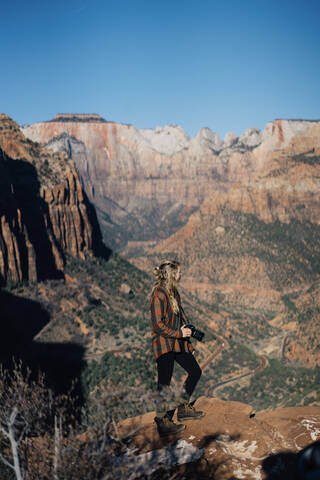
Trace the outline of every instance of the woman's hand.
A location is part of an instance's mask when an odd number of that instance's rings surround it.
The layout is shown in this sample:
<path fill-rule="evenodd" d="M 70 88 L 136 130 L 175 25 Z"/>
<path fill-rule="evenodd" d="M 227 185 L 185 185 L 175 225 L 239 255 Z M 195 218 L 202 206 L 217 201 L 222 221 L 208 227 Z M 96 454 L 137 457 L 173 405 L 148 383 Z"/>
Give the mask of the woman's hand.
<path fill-rule="evenodd" d="M 182 326 L 181 329 L 183 338 L 188 337 L 190 337 L 192 332 L 191 329 L 186 327 L 187 326 Z"/>

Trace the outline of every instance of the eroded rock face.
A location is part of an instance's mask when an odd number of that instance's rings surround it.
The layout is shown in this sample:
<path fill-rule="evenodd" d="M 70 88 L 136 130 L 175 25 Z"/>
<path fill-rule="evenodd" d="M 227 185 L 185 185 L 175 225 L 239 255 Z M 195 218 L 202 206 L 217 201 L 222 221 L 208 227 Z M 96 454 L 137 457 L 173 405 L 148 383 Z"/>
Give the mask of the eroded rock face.
<path fill-rule="evenodd" d="M 230 147 L 235 144 L 238 140 L 238 138 L 233 132 L 229 132 L 225 135 L 224 140 L 224 144 L 226 148 Z"/>
<path fill-rule="evenodd" d="M 164 238 L 184 224 L 188 217 L 201 203 L 207 194 L 213 190 L 210 180 L 215 175 L 214 160 L 223 143 L 210 129 L 202 129 L 195 139 L 190 139 L 180 127 L 174 126 L 159 127 L 155 130 L 145 129 L 140 131 L 133 126 L 108 122 L 85 122 L 82 118 L 77 121 L 73 118 L 69 121 L 58 117 L 54 121 L 40 123 L 23 128 L 24 135 L 43 144 L 56 151 L 67 151 L 75 160 L 88 196 L 98 209 L 99 219 L 113 247 L 126 245 L 127 241 L 149 241 L 155 239 Z"/>
<path fill-rule="evenodd" d="M 288 218 L 295 209 L 298 201 L 295 197 L 298 191 L 300 205 L 305 205 L 314 194 L 314 186 L 311 179 L 306 183 L 303 168 L 296 172 L 295 187 L 286 179 L 287 167 L 283 157 L 306 154 L 308 150 L 319 146 L 320 122 L 285 120 L 277 120 L 268 124 L 262 133 L 256 126 L 242 134 L 239 138 L 232 134 L 227 134 L 224 141 L 215 133 L 208 128 L 201 128 L 195 138 L 190 139 L 180 126 L 169 126 L 138 130 L 134 126 L 109 122 L 95 115 L 58 114 L 53 121 L 37 123 L 22 129 L 27 138 L 43 143 L 55 151 L 65 151 L 74 158 L 87 193 L 98 209 L 99 220 L 113 247 L 123 247 L 128 242 L 147 241 L 164 239 L 179 229 L 208 196 L 233 189 L 251 189 L 259 193 L 246 201 L 248 207 L 257 197 L 259 205 L 250 206 L 251 210 L 258 209 L 262 218 Z M 302 183 L 298 186 L 298 174 Z"/>
<path fill-rule="evenodd" d="M 250 148 L 254 148 L 260 145 L 262 141 L 263 137 L 262 133 L 259 128 L 255 127 L 252 128 L 248 130 L 239 137 L 239 143 L 245 146 Z"/>
<path fill-rule="evenodd" d="M 286 408 L 273 411 L 263 411 L 250 418 L 252 408 L 248 405 L 237 402 L 228 402 L 213 398 L 202 397 L 196 402 L 196 407 L 206 412 L 205 418 L 195 421 L 185 422 L 187 428 L 179 435 L 179 439 L 187 441 L 199 449 L 204 448 L 204 457 L 211 467 L 211 476 L 206 476 L 204 470 L 202 478 L 213 478 L 217 480 L 227 480 L 231 478 L 265 480 L 271 478 L 277 480 L 292 479 L 297 472 L 298 451 L 320 439 L 320 408 L 315 406 Z M 125 420 L 121 426 L 122 431 L 129 432 L 136 428 L 138 432 L 133 439 L 134 444 L 143 452 L 152 451 L 173 445 L 177 442 L 177 438 L 160 439 L 153 421 L 154 412 L 150 412 L 138 418 Z M 205 462 L 198 464 L 199 476 Z M 186 465 L 187 472 L 189 467 Z"/>
<path fill-rule="evenodd" d="M 24 280 L 36 281 L 45 278 L 59 276 L 63 271 L 65 254 L 84 258 L 101 247 L 101 235 L 91 207 L 85 196 L 72 160 L 62 153 L 51 153 L 24 137 L 17 124 L 3 113 L 0 117 L 0 184 L 0 274 L 3 284 L 10 280 L 14 283 Z"/>
<path fill-rule="evenodd" d="M 189 138 L 181 127 L 177 126 L 166 126 L 164 127 L 156 127 L 156 130 L 150 129 L 141 129 L 140 132 L 143 137 L 149 142 L 154 150 L 169 156 L 180 151 L 188 147 Z"/>
<path fill-rule="evenodd" d="M 312 136 L 314 141 L 315 132 L 313 127 L 319 127 L 320 121 L 314 120 L 289 120 L 279 119 L 267 124 L 262 134 L 262 146 L 264 151 L 268 150 L 268 151 L 287 147 L 293 138 L 302 134 L 304 137 L 305 132 L 309 132 L 310 140 Z"/>

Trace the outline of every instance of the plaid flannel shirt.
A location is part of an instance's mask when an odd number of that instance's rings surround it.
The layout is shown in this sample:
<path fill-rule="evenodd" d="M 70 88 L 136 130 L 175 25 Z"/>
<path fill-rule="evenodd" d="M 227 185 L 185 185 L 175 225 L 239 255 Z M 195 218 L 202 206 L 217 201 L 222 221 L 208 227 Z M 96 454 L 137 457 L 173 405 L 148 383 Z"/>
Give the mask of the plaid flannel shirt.
<path fill-rule="evenodd" d="M 158 286 L 153 293 L 150 302 L 151 314 L 152 342 L 153 352 L 156 360 L 161 355 L 170 352 L 170 351 L 181 352 L 181 343 L 183 343 L 185 353 L 186 352 L 193 352 L 194 349 L 189 339 L 178 340 L 183 338 L 181 328 L 181 319 L 182 313 L 180 308 L 180 315 L 175 313 L 173 309 L 167 292 L 165 288 Z M 180 307 L 181 302 L 179 293 L 176 291 L 175 296 Z"/>

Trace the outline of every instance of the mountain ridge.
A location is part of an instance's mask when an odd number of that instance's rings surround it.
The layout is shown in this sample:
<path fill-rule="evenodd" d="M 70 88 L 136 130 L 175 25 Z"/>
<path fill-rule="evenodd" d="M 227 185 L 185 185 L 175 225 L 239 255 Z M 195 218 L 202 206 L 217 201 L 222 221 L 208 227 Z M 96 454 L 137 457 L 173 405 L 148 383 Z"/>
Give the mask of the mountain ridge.
<path fill-rule="evenodd" d="M 251 180 L 251 173 L 264 167 L 265 163 L 264 157 L 282 148 L 289 148 L 292 138 L 309 129 L 310 125 L 318 130 L 310 136 L 313 140 L 303 139 L 313 146 L 314 139 L 319 137 L 318 122 L 278 120 L 267 124 L 262 133 L 255 127 L 237 137 L 233 134 L 226 139 L 225 148 L 219 136 L 207 128 L 200 129 L 197 135 L 190 139 L 178 125 L 139 130 L 133 126 L 112 122 L 102 123 L 68 122 L 40 122 L 22 129 L 26 136 L 43 144 L 56 151 L 66 151 L 74 158 L 88 196 L 98 209 L 100 222 L 106 241 L 117 250 L 125 247 L 127 242 L 159 240 L 170 235 L 186 222 L 190 214 L 200 206 L 205 197 L 238 181 Z M 175 218 L 167 217 L 166 212 L 175 209 Z M 59 139 L 62 133 L 66 135 L 64 144 Z M 80 143 L 74 144 L 74 137 Z"/>

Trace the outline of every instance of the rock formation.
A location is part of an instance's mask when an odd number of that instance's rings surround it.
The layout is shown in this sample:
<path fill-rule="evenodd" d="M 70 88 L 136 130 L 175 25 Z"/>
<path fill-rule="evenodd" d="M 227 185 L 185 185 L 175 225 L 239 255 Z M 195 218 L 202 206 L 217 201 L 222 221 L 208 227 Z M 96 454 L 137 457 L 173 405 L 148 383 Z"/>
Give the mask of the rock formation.
<path fill-rule="evenodd" d="M 96 206 L 101 224 L 112 246 L 124 246 L 128 240 L 139 241 L 164 238 L 184 224 L 192 211 L 199 206 L 205 197 L 213 188 L 207 178 L 214 175 L 214 164 L 211 169 L 212 158 L 220 148 L 222 143 L 210 129 L 202 129 L 196 138 L 190 140 L 180 127 L 170 126 L 153 130 L 145 129 L 140 131 L 133 126 L 100 121 L 84 122 L 82 116 L 77 122 L 73 117 L 68 121 L 60 116 L 50 122 L 42 122 L 22 129 L 26 136 L 47 146 L 55 151 L 63 149 L 72 155 L 76 163 L 88 196 Z"/>
<path fill-rule="evenodd" d="M 285 157 L 304 154 L 307 162 L 318 154 L 320 143 L 320 122 L 293 120 L 277 120 L 266 125 L 263 133 L 255 126 L 237 138 L 234 134 L 227 134 L 224 141 L 208 128 L 202 128 L 195 137 L 190 139 L 180 126 L 167 126 L 140 130 L 130 125 L 108 122 L 96 115 L 58 114 L 53 121 L 36 123 L 21 129 L 28 138 L 46 145 L 55 151 L 65 151 L 74 158 L 88 196 L 98 209 L 99 219 L 111 245 L 118 248 L 124 246 L 129 241 L 146 241 L 163 239 L 178 230 L 209 195 L 225 191 L 238 186 L 244 189 L 248 187 L 258 192 L 261 218 L 270 217 L 269 206 L 270 197 L 274 198 L 273 209 L 277 206 L 279 218 L 285 209 L 288 217 L 296 208 L 296 204 L 314 196 L 314 189 L 318 187 L 310 180 L 306 181 L 303 169 L 296 169 L 296 188 L 292 188 L 292 181 L 285 178 L 287 169 Z M 313 147 L 318 150 L 312 154 Z M 295 198 L 298 191 L 299 199 Z"/>
<path fill-rule="evenodd" d="M 189 473 L 194 472 L 194 478 L 212 478 L 216 480 L 243 479 L 268 480 L 266 479 L 283 480 L 296 478 L 298 467 L 298 453 L 307 446 L 320 440 L 320 407 L 295 407 L 275 410 L 258 412 L 254 417 L 250 418 L 251 406 L 237 402 L 227 402 L 218 399 L 202 397 L 197 402 L 197 408 L 204 410 L 207 414 L 202 420 L 185 422 L 187 427 L 179 436 L 179 441 L 184 441 L 184 445 L 191 444 L 203 453 L 202 461 L 198 461 L 195 465 L 186 464 L 179 471 Z M 160 439 L 153 421 L 154 412 L 150 412 L 138 418 L 128 419 L 121 423 L 121 429 L 122 433 L 136 431 L 132 441 L 137 449 L 136 454 L 151 451 L 156 459 L 161 449 L 175 446 L 178 439 L 170 437 Z M 175 463 L 178 463 L 175 454 Z"/>
<path fill-rule="evenodd" d="M 101 237 L 94 213 L 84 193 L 72 160 L 62 153 L 53 153 L 26 139 L 15 122 L 2 113 L 0 119 L 0 167 L 1 171 L 0 232 L 0 276 L 3 284 L 10 280 L 13 284 L 23 280 L 34 281 L 45 278 L 62 275 L 66 254 L 83 258 L 102 248 Z"/>

